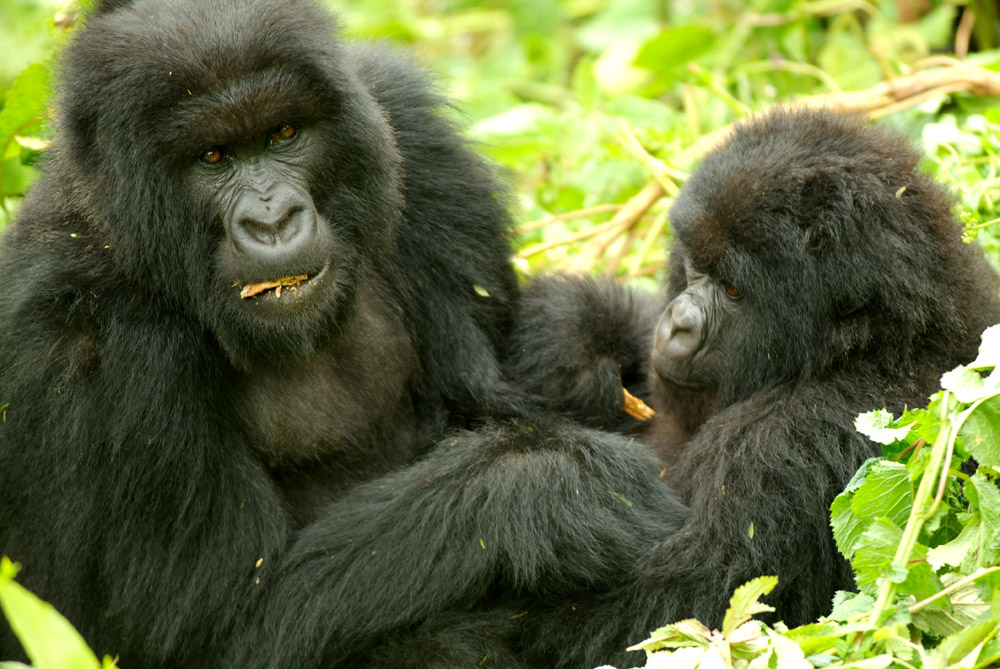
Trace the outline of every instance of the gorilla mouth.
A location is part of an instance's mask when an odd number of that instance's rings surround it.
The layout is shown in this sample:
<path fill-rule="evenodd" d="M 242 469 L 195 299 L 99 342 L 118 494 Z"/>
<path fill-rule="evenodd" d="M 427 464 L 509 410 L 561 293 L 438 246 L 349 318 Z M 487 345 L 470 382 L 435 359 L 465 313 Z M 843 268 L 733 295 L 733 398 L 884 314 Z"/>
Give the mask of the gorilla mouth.
<path fill-rule="evenodd" d="M 277 298 L 281 298 L 282 289 L 286 287 L 290 288 L 296 292 L 299 286 L 304 282 L 309 281 L 309 276 L 304 274 L 302 275 L 294 275 L 280 278 L 275 280 L 258 283 L 247 284 L 242 287 L 241 294 L 241 298 L 246 299 L 265 294 L 273 290 Z"/>
<path fill-rule="evenodd" d="M 271 280 L 254 283 L 247 283 L 242 285 L 240 296 L 243 299 L 260 298 L 266 296 L 271 296 L 275 299 L 281 299 L 283 291 L 291 291 L 294 295 L 298 296 L 299 291 L 307 288 L 311 282 L 323 276 L 329 267 L 329 262 L 317 272 L 310 274 L 295 274 Z"/>

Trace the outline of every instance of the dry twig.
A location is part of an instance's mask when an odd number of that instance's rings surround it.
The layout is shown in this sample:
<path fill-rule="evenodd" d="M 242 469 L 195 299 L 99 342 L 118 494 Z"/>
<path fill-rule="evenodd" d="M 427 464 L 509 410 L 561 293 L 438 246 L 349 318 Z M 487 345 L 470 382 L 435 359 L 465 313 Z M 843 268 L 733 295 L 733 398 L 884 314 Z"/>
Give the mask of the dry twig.
<path fill-rule="evenodd" d="M 936 56 L 919 62 L 912 72 L 880 83 L 862 91 L 834 92 L 803 98 L 793 104 L 807 107 L 852 110 L 868 114 L 871 118 L 880 118 L 917 105 L 936 96 L 965 92 L 981 97 L 1000 97 L 1000 74 L 987 69 L 968 65 L 952 57 Z M 636 226 L 653 205 L 667 193 L 661 183 L 664 175 L 661 170 L 645 187 L 624 203 L 610 221 L 584 231 L 526 249 L 517 255 L 525 257 L 562 245 L 587 239 L 571 266 L 572 271 L 591 272 L 597 261 L 620 236 L 627 233 L 632 242 L 638 237 Z M 706 154 L 726 139 L 734 128 L 731 124 L 704 135 L 681 154 L 675 164 L 686 164 Z M 551 221 L 581 217 L 593 214 L 591 209 L 554 216 Z M 646 275 L 648 270 L 638 262 L 631 269 L 630 275 Z M 608 267 L 617 268 L 631 244 L 627 245 Z M 646 233 L 644 248 L 648 247 L 648 236 L 660 233 L 657 225 Z M 533 230 L 543 225 L 529 224 Z"/>

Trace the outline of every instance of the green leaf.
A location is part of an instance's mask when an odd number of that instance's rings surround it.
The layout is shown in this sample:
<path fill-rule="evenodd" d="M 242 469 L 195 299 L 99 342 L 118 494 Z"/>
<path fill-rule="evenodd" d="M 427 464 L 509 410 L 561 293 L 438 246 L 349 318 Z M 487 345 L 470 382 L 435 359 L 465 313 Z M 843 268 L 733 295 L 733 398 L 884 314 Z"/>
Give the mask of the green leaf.
<path fill-rule="evenodd" d="M 3 109 L 0 113 L 0 147 L 6 147 L 14 136 L 33 121 L 44 116 L 50 78 L 50 68 L 47 62 L 31 64 L 20 73 L 7 93 Z"/>
<path fill-rule="evenodd" d="M 973 521 L 968 523 L 956 538 L 949 542 L 929 549 L 927 553 L 927 560 L 934 570 L 938 570 L 945 566 L 959 567 L 969 556 L 976 545 L 976 538 L 979 532 L 978 515 Z"/>
<path fill-rule="evenodd" d="M 977 472 L 966 485 L 965 493 L 970 505 L 970 511 L 978 513 L 979 521 L 970 558 L 975 558 L 975 566 L 983 567 L 992 565 L 1000 555 L 1000 491 L 993 482 L 988 479 L 981 473 Z"/>
<path fill-rule="evenodd" d="M 912 505 L 912 489 L 909 470 L 903 464 L 881 460 L 873 464 L 862 486 L 855 493 L 850 506 L 861 520 L 870 521 L 883 517 L 890 519 L 895 525 L 900 526 L 905 524 Z"/>
<path fill-rule="evenodd" d="M 887 519 L 880 519 L 868 527 L 861 536 L 851 562 L 856 574 L 855 579 L 860 591 L 872 595 L 876 594 L 879 579 L 886 578 L 896 583 L 903 583 L 907 574 L 906 569 L 893 563 L 896 548 L 902 536 L 900 528 Z"/>
<path fill-rule="evenodd" d="M 0 559 L 0 605 L 10 624 L 11 628 L 21 642 L 35 669 L 99 669 L 101 665 L 78 631 L 49 604 L 43 601 L 12 579 L 13 565 L 6 556 Z"/>
<path fill-rule="evenodd" d="M 949 594 L 947 598 L 939 601 L 943 603 L 924 607 L 914 612 L 913 621 L 920 629 L 937 637 L 943 637 L 960 631 L 972 624 L 989 610 L 989 606 L 978 596 L 976 582 L 969 582 Z M 946 587 L 952 586 L 964 578 L 962 574 L 950 573 L 941 577 L 942 585 Z"/>
<path fill-rule="evenodd" d="M 867 524 L 855 514 L 851 506 L 853 494 L 849 492 L 844 492 L 837 496 L 831 506 L 831 524 L 835 541 L 840 552 L 848 559 L 852 558 Z"/>
<path fill-rule="evenodd" d="M 970 366 L 979 368 L 996 367 L 1000 367 L 1000 325 L 995 325 L 986 329 L 983 333 L 978 355 L 976 359 Z"/>
<path fill-rule="evenodd" d="M 910 424 L 895 428 L 890 427 L 893 422 L 893 416 L 885 408 L 861 414 L 857 417 L 854 424 L 857 431 L 867 436 L 873 441 L 883 445 L 887 445 L 905 438 L 910 430 Z"/>
<path fill-rule="evenodd" d="M 703 624 L 694 619 L 689 619 L 659 628 L 652 633 L 649 638 L 627 649 L 631 651 L 644 650 L 648 652 L 669 648 L 680 648 L 693 646 L 705 648 L 710 647 L 711 630 Z"/>
<path fill-rule="evenodd" d="M 869 613 L 873 608 L 875 601 L 874 597 L 861 593 L 856 593 L 844 591 L 839 591 L 835 594 L 833 609 L 828 617 L 830 620 L 846 621 L 850 618 L 860 614 Z"/>
<path fill-rule="evenodd" d="M 982 402 L 967 418 L 963 424 L 960 432 L 966 451 L 978 461 L 981 466 L 990 467 L 1000 466 L 1000 395 Z"/>
<path fill-rule="evenodd" d="M 654 71 L 660 81 L 672 81 L 682 74 L 685 65 L 710 51 L 715 40 L 715 32 L 699 25 L 683 25 L 665 29 L 660 34 L 645 42 L 639 50 L 633 62 L 635 66 Z"/>
<path fill-rule="evenodd" d="M 859 469 L 843 493 L 837 496 L 831 506 L 831 524 L 838 549 L 849 559 L 853 557 L 864 532 L 872 522 L 879 518 L 887 518 L 898 527 L 905 523 L 912 503 L 912 491 L 909 471 L 905 465 L 878 459 L 870 459 Z"/>
<path fill-rule="evenodd" d="M 938 649 L 942 657 L 946 659 L 947 664 L 955 663 L 967 657 L 985 639 L 995 634 L 996 621 L 989 621 L 970 626 L 942 641 Z M 963 666 L 976 666 L 975 658 L 972 658 L 973 662 L 969 664 L 963 664 Z"/>
<path fill-rule="evenodd" d="M 777 576 L 762 576 L 751 580 L 736 589 L 730 600 L 730 605 L 725 614 L 721 631 L 727 636 L 731 635 L 734 630 L 758 613 L 774 612 L 774 608 L 759 602 L 760 597 L 769 593 L 777 586 L 778 580 Z"/>
<path fill-rule="evenodd" d="M 982 377 L 979 373 L 966 367 L 960 366 L 942 375 L 941 382 L 941 387 L 952 392 L 955 397 L 961 402 L 970 404 L 982 398 L 988 393 Z"/>

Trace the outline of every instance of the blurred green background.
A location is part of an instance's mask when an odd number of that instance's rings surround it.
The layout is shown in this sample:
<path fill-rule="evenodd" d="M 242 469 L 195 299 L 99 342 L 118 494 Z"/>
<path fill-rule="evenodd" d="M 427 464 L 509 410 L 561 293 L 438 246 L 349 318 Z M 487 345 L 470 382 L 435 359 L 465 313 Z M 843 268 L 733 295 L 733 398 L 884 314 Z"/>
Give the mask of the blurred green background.
<path fill-rule="evenodd" d="M 995 74 L 1000 68 L 999 27 L 994 0 L 817 0 L 697 1 L 609 0 L 350 0 L 331 4 L 341 13 L 346 34 L 355 39 L 384 38 L 400 43 L 439 75 L 442 88 L 457 101 L 455 113 L 469 133 L 507 172 L 518 219 L 519 266 L 526 272 L 554 268 L 612 272 L 620 276 L 648 281 L 662 268 L 670 198 L 696 160 L 699 139 L 751 112 L 781 101 L 822 94 L 863 90 L 930 65 L 965 63 Z M 919 142 L 928 155 L 927 168 L 956 190 L 966 224 L 995 260 L 999 246 L 989 222 L 998 217 L 1000 120 L 997 98 L 955 87 L 934 87 L 909 102 L 875 112 Z M 0 141 L 4 150 L 0 227 L 12 216 L 48 139 L 43 115 L 48 61 L 75 23 L 80 4 L 38 0 L 2 0 L 0 14 L 0 90 L 6 91 L 0 116 Z M 608 223 L 619 207 L 657 178 L 666 193 L 625 227 Z M 43 63 L 30 68 L 15 85 L 15 78 L 31 63 Z"/>

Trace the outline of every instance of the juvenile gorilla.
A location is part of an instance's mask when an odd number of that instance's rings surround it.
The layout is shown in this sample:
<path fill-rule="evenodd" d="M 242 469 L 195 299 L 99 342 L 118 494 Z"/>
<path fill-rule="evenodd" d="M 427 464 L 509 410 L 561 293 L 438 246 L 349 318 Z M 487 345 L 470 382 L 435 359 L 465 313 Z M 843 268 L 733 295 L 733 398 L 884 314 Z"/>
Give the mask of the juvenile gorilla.
<path fill-rule="evenodd" d="M 590 666 L 611 660 L 630 667 L 628 658 L 607 653 L 638 641 L 659 624 L 692 616 L 718 626 L 733 589 L 756 575 L 778 574 L 779 586 L 767 599 L 779 619 L 796 626 L 829 612 L 834 591 L 854 588 L 851 572 L 835 547 L 829 526 L 829 506 L 859 466 L 879 449 L 852 428 L 857 413 L 884 406 L 895 412 L 922 404 L 938 386 L 939 374 L 975 357 L 981 331 L 1000 319 L 996 281 L 977 248 L 963 244 L 948 192 L 918 170 L 919 156 L 900 137 L 848 115 L 826 111 L 778 110 L 741 123 L 723 145 L 708 155 L 684 187 L 670 213 L 675 238 L 664 307 L 605 282 L 553 277 L 536 281 L 520 304 L 521 322 L 513 338 L 511 368 L 532 391 L 594 426 L 623 427 L 621 379 L 634 394 L 646 397 L 658 413 L 648 424 L 631 426 L 664 462 L 664 479 L 692 508 L 686 525 L 642 559 L 620 589 L 577 602 L 574 616 L 539 614 L 532 653 L 556 666 Z"/>
<path fill-rule="evenodd" d="M 611 587 L 645 546 L 679 526 L 686 512 L 657 479 L 657 460 L 623 438 L 521 415 L 525 405 L 500 375 L 497 350 L 509 327 L 516 290 L 503 229 L 508 221 L 498 184 L 450 127 L 422 76 L 384 48 L 339 43 L 329 17 L 305 0 L 140 0 L 105 2 L 63 54 L 54 140 L 45 171 L 0 246 L 0 406 L 0 551 L 23 563 L 20 579 L 66 614 L 98 652 L 119 656 L 125 667 L 528 666 L 516 656 L 516 607 L 538 598 Z M 21 654 L 8 626 L 0 622 L 0 660 Z"/>

